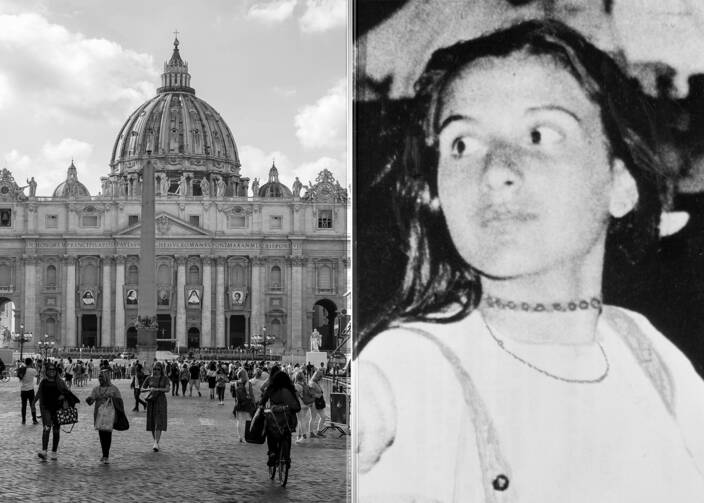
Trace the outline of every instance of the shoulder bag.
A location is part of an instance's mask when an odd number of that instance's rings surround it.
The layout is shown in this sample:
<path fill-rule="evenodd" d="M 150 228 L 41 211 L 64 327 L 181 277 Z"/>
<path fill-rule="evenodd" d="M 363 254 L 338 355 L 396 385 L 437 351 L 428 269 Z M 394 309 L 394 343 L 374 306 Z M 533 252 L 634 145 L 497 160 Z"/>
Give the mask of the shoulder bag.
<path fill-rule="evenodd" d="M 64 400 L 61 408 L 56 411 L 56 417 L 58 425 L 72 425 L 69 431 L 64 430 L 65 433 L 71 433 L 75 424 L 78 422 L 78 415 L 77 410 L 75 406 L 69 406 L 68 401 Z"/>

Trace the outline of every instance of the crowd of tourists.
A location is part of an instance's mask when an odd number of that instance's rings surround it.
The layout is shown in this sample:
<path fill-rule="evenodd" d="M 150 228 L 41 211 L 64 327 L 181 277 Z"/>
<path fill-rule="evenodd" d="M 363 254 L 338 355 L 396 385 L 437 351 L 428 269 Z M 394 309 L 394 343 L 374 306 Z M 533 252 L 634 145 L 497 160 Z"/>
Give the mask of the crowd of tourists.
<path fill-rule="evenodd" d="M 217 400 L 219 405 L 225 405 L 227 394 L 235 401 L 232 412 L 238 441 L 244 444 L 246 422 L 252 420 L 258 407 L 275 404 L 277 400 L 283 400 L 291 412 L 290 431 L 296 431 L 298 444 L 323 436 L 326 403 L 321 382 L 327 370 L 323 363 L 317 369 L 311 362 L 306 365 L 248 361 L 210 362 L 196 360 L 160 362 L 155 359 L 148 370 L 144 362 L 134 360 L 129 364 L 121 362 L 63 359 L 41 361 L 27 358 L 22 362 L 18 362 L 17 371 L 21 393 L 21 412 L 22 424 L 26 424 L 27 404 L 30 410 L 33 424 L 42 423 L 42 446 L 37 456 L 43 461 L 56 459 L 60 438 L 60 417 L 81 401 L 71 390 L 75 387 L 94 386 L 84 402 L 94 406 L 94 425 L 98 433 L 102 454 L 99 463 L 108 464 L 113 430 L 126 430 L 129 426 L 125 402 L 118 388 L 113 383 L 114 379 L 129 379 L 134 401 L 133 412 L 146 411 L 146 430 L 152 434 L 154 452 L 158 452 L 162 432 L 166 431 L 168 422 L 167 397 L 202 398 L 207 392 L 209 400 Z M 278 447 L 269 443 L 269 454 L 278 453 Z M 290 435 L 285 458 L 290 461 Z M 37 401 L 41 412 L 37 416 Z M 49 438 L 53 440 L 49 452 Z M 35 394 L 35 383 L 39 386 Z"/>

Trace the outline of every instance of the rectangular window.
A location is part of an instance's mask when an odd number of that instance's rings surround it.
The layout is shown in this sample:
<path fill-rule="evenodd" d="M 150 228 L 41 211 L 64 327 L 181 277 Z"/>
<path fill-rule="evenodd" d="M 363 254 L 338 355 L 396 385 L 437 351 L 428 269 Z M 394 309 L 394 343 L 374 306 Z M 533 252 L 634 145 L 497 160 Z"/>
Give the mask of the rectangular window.
<path fill-rule="evenodd" d="M 58 215 L 46 215 L 45 223 L 47 228 L 57 228 L 58 226 Z"/>
<path fill-rule="evenodd" d="M 10 209 L 0 209 L 0 227 L 11 227 L 12 225 L 12 210 Z"/>
<path fill-rule="evenodd" d="M 193 215 L 189 216 L 189 223 L 194 226 L 198 227 L 200 224 L 200 217 L 197 215 Z"/>
<path fill-rule="evenodd" d="M 228 215 L 228 228 L 246 228 L 246 215 Z"/>
<path fill-rule="evenodd" d="M 331 229 L 333 226 L 332 210 L 318 210 L 318 229 Z"/>
<path fill-rule="evenodd" d="M 99 219 L 98 215 L 82 215 L 81 218 L 81 227 L 98 227 L 99 225 Z"/>
<path fill-rule="evenodd" d="M 131 226 L 138 224 L 139 220 L 139 215 L 129 215 L 128 218 L 128 225 Z"/>
<path fill-rule="evenodd" d="M 271 229 L 282 229 L 282 223 L 283 217 L 278 215 L 276 216 L 271 216 L 270 225 Z"/>

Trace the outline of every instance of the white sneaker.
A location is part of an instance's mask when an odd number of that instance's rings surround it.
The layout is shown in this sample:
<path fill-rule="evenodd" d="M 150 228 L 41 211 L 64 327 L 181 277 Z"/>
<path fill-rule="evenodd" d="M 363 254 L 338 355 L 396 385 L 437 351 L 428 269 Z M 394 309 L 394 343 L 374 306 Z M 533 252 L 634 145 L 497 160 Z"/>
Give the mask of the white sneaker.
<path fill-rule="evenodd" d="M 44 451 L 38 451 L 38 456 L 42 461 L 46 461 L 47 459 L 47 451 L 42 450 Z"/>
<path fill-rule="evenodd" d="M 104 459 L 103 457 L 103 464 L 107 465 L 108 463 L 109 465 L 109 458 L 105 457 Z"/>
<path fill-rule="evenodd" d="M 57 460 L 57 452 L 53 451 L 50 454 L 50 459 L 53 460 Z"/>

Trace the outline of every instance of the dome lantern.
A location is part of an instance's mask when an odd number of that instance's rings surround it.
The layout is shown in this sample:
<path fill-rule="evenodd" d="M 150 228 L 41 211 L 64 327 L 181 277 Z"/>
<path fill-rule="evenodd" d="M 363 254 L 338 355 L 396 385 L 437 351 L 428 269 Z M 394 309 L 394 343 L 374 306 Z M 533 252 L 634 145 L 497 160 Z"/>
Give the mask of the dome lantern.
<path fill-rule="evenodd" d="M 279 182 L 279 177 L 278 170 L 275 165 L 273 161 L 269 173 L 268 182 L 258 189 L 256 196 L 263 198 L 283 198 L 288 199 L 293 197 L 291 190 L 283 184 Z"/>
<path fill-rule="evenodd" d="M 169 61 L 164 63 L 164 71 L 161 76 L 162 86 L 157 91 L 157 93 L 178 92 L 183 92 L 195 94 L 195 90 L 189 86 L 191 77 L 188 71 L 188 64 L 182 60 L 178 47 L 180 42 L 176 36 L 174 43 L 174 47 L 172 55 Z"/>
<path fill-rule="evenodd" d="M 90 197 L 90 194 L 87 188 L 78 180 L 77 169 L 72 158 L 71 163 L 67 170 L 67 176 L 66 180 L 57 186 L 53 194 L 53 198 L 75 198 Z"/>

